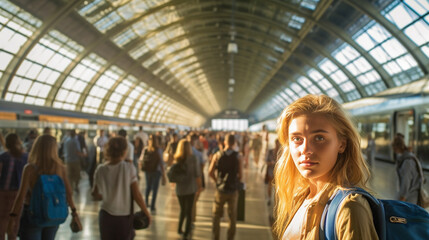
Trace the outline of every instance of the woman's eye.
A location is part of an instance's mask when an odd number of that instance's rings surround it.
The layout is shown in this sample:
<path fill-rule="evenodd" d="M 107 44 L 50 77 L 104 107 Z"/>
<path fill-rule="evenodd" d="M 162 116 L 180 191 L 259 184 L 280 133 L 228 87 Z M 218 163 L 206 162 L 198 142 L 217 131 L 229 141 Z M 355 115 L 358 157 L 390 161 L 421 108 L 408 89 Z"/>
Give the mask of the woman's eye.
<path fill-rule="evenodd" d="M 298 142 L 302 141 L 302 138 L 300 137 L 293 137 L 290 139 L 294 142 Z"/>
<path fill-rule="evenodd" d="M 322 141 L 326 139 L 322 136 L 316 136 L 315 139 L 317 141 Z"/>

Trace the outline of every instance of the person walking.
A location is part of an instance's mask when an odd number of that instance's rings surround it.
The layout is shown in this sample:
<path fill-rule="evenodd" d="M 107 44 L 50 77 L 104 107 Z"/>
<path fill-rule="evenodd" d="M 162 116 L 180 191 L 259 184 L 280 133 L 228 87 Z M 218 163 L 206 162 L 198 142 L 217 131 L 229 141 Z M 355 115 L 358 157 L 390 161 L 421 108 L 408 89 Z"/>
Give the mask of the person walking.
<path fill-rule="evenodd" d="M 11 133 L 5 136 L 5 149 L 8 150 L 0 155 L 0 229 L 0 240 L 4 240 L 7 229 L 7 225 L 9 220 L 9 214 L 11 211 L 12 205 L 17 195 L 20 186 L 23 168 L 27 164 L 28 154 L 23 151 L 22 143 L 17 134 Z M 16 239 L 18 231 L 19 224 L 16 224 L 12 232 L 8 235 L 8 239 Z M 22 215 L 18 214 L 17 219 Z"/>
<path fill-rule="evenodd" d="M 193 155 L 190 142 L 185 139 L 179 141 L 176 152 L 174 156 L 174 161 L 179 164 L 184 164 L 186 167 L 186 179 L 180 182 L 176 183 L 176 194 L 178 198 L 180 206 L 180 211 L 178 229 L 178 233 L 183 235 L 183 239 L 190 239 L 191 232 L 192 228 L 192 214 L 193 210 L 194 200 L 196 193 L 202 189 L 201 176 L 201 172 L 199 167 L 199 163 L 195 156 Z M 184 232 L 182 227 L 185 220 L 186 220 L 185 228 Z"/>
<path fill-rule="evenodd" d="M 28 162 L 25 166 L 23 171 L 21 184 L 16 198 L 9 215 L 10 219 L 8 225 L 8 233 L 12 233 L 18 224 L 20 224 L 19 236 L 21 240 L 32 240 L 37 239 L 50 240 L 54 240 L 58 229 L 60 225 L 44 227 L 39 227 L 32 224 L 29 220 L 33 214 L 30 211 L 30 202 L 34 187 L 39 176 L 40 175 L 57 175 L 64 183 L 66 194 L 66 201 L 71 210 L 73 219 L 72 221 L 80 223 L 79 219 L 72 196 L 72 189 L 67 177 L 66 169 L 58 155 L 57 149 L 58 149 L 56 140 L 53 136 L 45 134 L 38 137 L 35 142 L 29 155 Z M 22 211 L 20 222 L 18 216 Z"/>
<path fill-rule="evenodd" d="M 418 171 L 422 168 L 417 165 L 419 161 L 413 153 L 409 151 L 407 146 L 405 144 L 404 138 L 399 135 L 396 135 L 392 144 L 393 149 L 396 156 L 396 169 L 399 182 L 398 200 L 409 202 L 414 204 L 418 204 L 418 197 L 421 186 L 422 179 L 420 178 L 424 175 Z"/>
<path fill-rule="evenodd" d="M 72 188 L 77 192 L 79 192 L 79 188 L 81 165 L 81 159 L 84 155 L 82 152 L 80 143 L 74 129 L 69 131 L 69 135 L 66 139 L 64 143 L 64 155 L 65 161 L 67 168 L 67 175 L 71 184 Z"/>
<path fill-rule="evenodd" d="M 233 150 L 235 143 L 234 135 L 228 133 L 225 138 L 225 147 L 224 151 L 220 151 L 214 155 L 209 170 L 209 176 L 215 181 L 217 189 L 215 195 L 215 200 L 213 204 L 213 217 L 212 232 L 214 240 L 219 240 L 220 236 L 220 219 L 223 214 L 223 208 L 226 202 L 228 205 L 229 225 L 227 233 L 227 239 L 230 240 L 234 239 L 236 228 L 237 209 L 238 191 L 238 185 L 242 177 L 242 164 L 240 154 Z"/>
<path fill-rule="evenodd" d="M 137 174 L 132 162 L 133 161 L 127 160 L 127 149 L 128 145 L 127 140 L 123 137 L 114 137 L 109 139 L 106 145 L 104 154 L 106 161 L 98 166 L 95 172 L 94 179 L 94 186 L 92 190 L 92 195 L 95 200 L 101 200 L 101 208 L 99 212 L 99 227 L 100 235 L 102 240 L 115 240 L 120 239 L 129 240 L 134 239 L 135 235 L 133 227 L 133 218 L 132 205 L 135 201 L 142 211 L 148 216 L 150 222 L 150 215 L 147 209 L 139 189 L 137 178 Z"/>
<path fill-rule="evenodd" d="M 153 214 L 156 212 L 156 200 L 160 181 L 162 178 L 162 185 L 165 185 L 166 181 L 164 166 L 162 159 L 162 150 L 158 144 L 157 138 L 155 135 L 151 134 L 148 141 L 148 146 L 143 152 L 143 171 L 145 172 L 146 182 L 146 187 L 145 194 L 146 204 L 150 207 Z M 149 206 L 149 198 L 151 191 L 152 195 L 151 201 Z"/>

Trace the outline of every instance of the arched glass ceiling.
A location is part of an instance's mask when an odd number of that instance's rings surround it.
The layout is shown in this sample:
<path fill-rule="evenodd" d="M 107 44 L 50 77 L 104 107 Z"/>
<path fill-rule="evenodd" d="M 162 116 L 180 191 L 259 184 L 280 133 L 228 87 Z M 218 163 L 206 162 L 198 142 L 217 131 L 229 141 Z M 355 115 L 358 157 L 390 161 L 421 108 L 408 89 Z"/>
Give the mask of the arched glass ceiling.
<path fill-rule="evenodd" d="M 204 120 L 202 116 L 161 93 L 115 65 L 106 66 L 109 62 L 96 54 L 92 53 L 83 59 L 73 68 L 68 76 L 61 76 L 65 70 L 85 48 L 56 30 L 52 30 L 43 36 L 38 43 L 34 46 L 20 65 L 5 92 L 4 100 L 46 106 L 70 110 L 75 110 L 91 113 L 153 122 L 174 123 L 186 125 L 198 126 L 202 124 Z M 0 12 L 0 37 L 1 41 L 0 48 L 0 76 L 3 76 L 7 67 L 19 50 L 42 24 L 40 20 L 11 3 L 2 1 Z"/>
<path fill-rule="evenodd" d="M 427 74 L 428 67 L 429 33 L 429 2 L 425 0 L 383 1 L 362 1 L 362 6 L 358 8 L 352 0 L 348 0 L 335 6 L 339 9 L 356 8 L 364 13 L 354 21 L 350 21 L 346 27 L 339 28 L 334 24 L 334 20 L 339 20 L 338 12 L 326 13 L 332 16 L 322 20 L 316 33 L 308 36 L 303 45 L 299 50 L 307 53 L 311 53 L 306 66 L 298 70 L 285 67 L 278 72 L 274 79 L 263 91 L 270 89 L 273 94 L 265 94 L 266 101 L 261 101 L 262 97 L 258 99 L 261 103 L 257 109 L 254 103 L 252 109 L 256 111 L 256 119 L 261 120 L 278 116 L 279 112 L 286 106 L 302 95 L 303 90 L 299 90 L 298 84 L 310 93 L 317 94 L 319 90 L 335 98 L 340 102 L 346 102 L 372 95 L 391 87 L 398 86 L 420 79 Z M 323 46 L 314 39 L 318 37 L 329 37 L 335 34 L 337 38 L 324 47 L 333 50 L 324 54 Z M 337 91 L 329 93 L 327 83 L 338 85 L 341 90 L 339 95 Z M 321 73 L 326 75 L 331 81 L 326 81 Z M 288 79 L 292 79 L 292 83 L 284 81 L 286 75 Z M 311 90 L 308 86 L 314 86 Z"/>
<path fill-rule="evenodd" d="M 236 109 L 251 116 L 257 121 L 277 115 L 288 104 L 305 94 L 326 94 L 343 103 L 371 96 L 383 90 L 420 79 L 429 72 L 429 40 L 428 13 L 429 5 L 427 0 L 340 0 L 290 0 L 252 1 L 242 0 L 222 1 L 212 0 L 193 2 L 182 0 L 159 1 L 143 0 L 90 0 L 83 1 L 34 0 L 30 5 L 27 0 L 0 0 L 0 87 L 3 99 L 64 109 L 124 118 L 198 125 L 218 113 L 228 109 Z M 228 46 L 232 43 L 238 47 L 238 52 L 227 52 Z"/>

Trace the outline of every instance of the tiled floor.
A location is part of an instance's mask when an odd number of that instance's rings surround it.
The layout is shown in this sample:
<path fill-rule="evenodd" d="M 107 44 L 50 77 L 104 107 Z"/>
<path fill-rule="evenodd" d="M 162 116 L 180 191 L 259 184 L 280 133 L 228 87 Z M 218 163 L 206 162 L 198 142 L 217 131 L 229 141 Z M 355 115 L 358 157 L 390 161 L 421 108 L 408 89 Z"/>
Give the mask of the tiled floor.
<path fill-rule="evenodd" d="M 245 221 L 239 221 L 237 227 L 236 240 L 249 240 L 272 239 L 269 224 L 269 213 L 273 209 L 267 206 L 265 187 L 262 176 L 253 168 L 245 171 L 245 181 L 247 185 L 246 196 L 246 204 Z M 179 205 L 172 186 L 167 185 L 165 186 L 160 186 L 157 205 L 157 211 L 153 218 L 153 223 L 148 229 L 135 232 L 137 233 L 136 239 L 181 239 L 177 233 L 177 229 L 179 209 Z M 89 192 L 88 178 L 84 178 L 81 183 L 79 194 L 75 193 L 75 198 L 84 228 L 82 232 L 75 234 L 71 233 L 69 226 L 69 220 L 61 226 L 56 239 L 99 239 L 97 214 L 99 209 L 98 202 L 92 201 Z M 207 180 L 208 184 L 206 189 L 201 195 L 198 203 L 197 218 L 192 239 L 211 239 L 211 216 L 212 202 L 214 198 L 214 187 L 213 182 Z M 371 188 L 377 193 L 379 198 L 395 198 L 396 188 L 396 175 L 394 165 L 387 163 L 377 161 L 375 167 L 371 181 Z M 221 239 L 226 239 L 227 217 L 225 213 L 224 221 L 221 223 L 222 231 Z M 143 178 L 140 182 L 142 193 L 144 190 L 144 181 Z M 424 186 L 429 190 L 429 183 Z M 429 174 L 426 172 L 427 176 L 429 180 Z"/>

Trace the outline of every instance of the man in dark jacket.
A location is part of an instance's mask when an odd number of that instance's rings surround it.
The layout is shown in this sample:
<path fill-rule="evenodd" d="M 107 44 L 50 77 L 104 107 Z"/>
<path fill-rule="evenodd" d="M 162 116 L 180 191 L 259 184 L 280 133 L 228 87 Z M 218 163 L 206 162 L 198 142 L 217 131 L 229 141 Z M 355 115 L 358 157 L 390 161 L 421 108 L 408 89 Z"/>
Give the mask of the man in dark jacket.
<path fill-rule="evenodd" d="M 228 134 L 225 138 L 225 150 L 217 152 L 213 157 L 210 167 L 209 172 L 210 177 L 215 181 L 217 189 L 215 195 L 215 199 L 213 207 L 213 223 L 212 227 L 213 239 L 218 240 L 220 236 L 220 218 L 222 217 L 224 204 L 228 203 L 229 226 L 228 229 L 228 240 L 234 239 L 236 228 L 237 209 L 238 189 L 238 185 L 242 177 L 242 166 L 241 157 L 238 152 L 234 151 L 233 148 L 235 144 L 235 140 L 234 135 Z"/>

